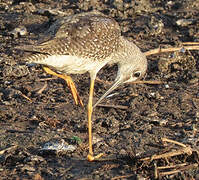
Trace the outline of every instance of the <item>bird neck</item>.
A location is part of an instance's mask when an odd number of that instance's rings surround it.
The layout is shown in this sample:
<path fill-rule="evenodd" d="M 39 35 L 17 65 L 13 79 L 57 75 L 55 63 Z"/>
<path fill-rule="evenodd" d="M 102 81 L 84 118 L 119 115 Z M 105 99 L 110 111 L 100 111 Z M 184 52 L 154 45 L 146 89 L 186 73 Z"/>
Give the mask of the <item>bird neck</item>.
<path fill-rule="evenodd" d="M 121 36 L 120 39 L 118 48 L 112 55 L 111 59 L 113 59 L 108 63 L 111 64 L 131 64 L 132 58 L 133 57 L 135 57 L 135 59 L 141 55 L 142 53 L 138 47 L 132 42 L 129 41 L 125 38 Z"/>

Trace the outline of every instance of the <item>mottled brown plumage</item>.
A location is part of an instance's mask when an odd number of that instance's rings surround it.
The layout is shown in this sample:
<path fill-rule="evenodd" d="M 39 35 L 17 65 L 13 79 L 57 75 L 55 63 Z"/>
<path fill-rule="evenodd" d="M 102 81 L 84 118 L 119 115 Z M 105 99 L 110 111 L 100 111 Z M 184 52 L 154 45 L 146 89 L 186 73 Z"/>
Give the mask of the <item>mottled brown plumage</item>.
<path fill-rule="evenodd" d="M 79 56 L 85 58 L 89 58 L 93 60 L 103 60 L 107 57 L 117 49 L 119 45 L 120 29 L 118 23 L 113 19 L 108 17 L 101 13 L 94 11 L 95 12 L 84 13 L 62 18 L 57 20 L 49 29 L 45 34 L 44 39 L 46 41 L 36 46 L 24 46 L 24 50 L 28 50 L 40 53 L 47 56 L 50 55 L 72 55 Z M 29 57 L 25 60 L 37 62 L 42 60 L 38 58 L 38 54 Z M 43 58 L 46 56 L 40 56 Z"/>
<path fill-rule="evenodd" d="M 115 20 L 99 12 L 93 11 L 94 12 L 83 13 L 62 18 L 57 20 L 49 29 L 44 37 L 43 42 L 36 45 L 24 46 L 19 48 L 25 50 L 35 52 L 31 56 L 27 57 L 26 61 L 42 64 L 52 68 L 59 72 L 67 74 L 81 74 L 86 72 L 90 73 L 91 82 L 90 87 L 90 92 L 88 106 L 88 118 L 89 140 L 89 153 L 88 158 L 90 162 L 101 156 L 101 154 L 97 156 L 93 156 L 92 143 L 92 134 L 91 117 L 93 108 L 107 96 L 110 92 L 123 83 L 134 81 L 144 76 L 147 68 L 147 61 L 145 56 L 135 44 L 122 37 L 119 25 Z M 118 73 L 114 83 L 111 87 L 98 101 L 94 106 L 92 104 L 94 81 L 99 70 L 106 64 L 114 64 L 118 64 Z"/>

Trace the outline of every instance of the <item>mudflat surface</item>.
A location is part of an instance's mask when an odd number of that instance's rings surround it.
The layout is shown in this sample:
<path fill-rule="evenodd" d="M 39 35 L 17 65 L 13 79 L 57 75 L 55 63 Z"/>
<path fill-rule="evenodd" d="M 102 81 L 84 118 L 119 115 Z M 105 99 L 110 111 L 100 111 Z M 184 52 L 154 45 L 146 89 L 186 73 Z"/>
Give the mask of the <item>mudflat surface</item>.
<path fill-rule="evenodd" d="M 156 178 L 163 179 L 199 179 L 198 161 L 199 95 L 199 51 L 185 51 L 166 53 L 147 57 L 149 65 L 146 80 L 158 80 L 163 84 L 126 84 L 114 91 L 113 95 L 102 102 L 103 105 L 109 105 L 109 107 L 101 106 L 95 109 L 93 115 L 94 150 L 95 154 L 103 152 L 104 154 L 102 161 L 89 163 L 86 159 L 88 151 L 88 137 L 87 132 L 86 107 L 89 91 L 89 74 L 71 76 L 77 85 L 78 91 L 85 105 L 83 108 L 75 105 L 69 90 L 63 80 L 52 77 L 44 72 L 40 65 L 27 65 L 21 60 L 27 53 L 14 49 L 14 47 L 25 44 L 34 44 L 56 19 L 60 17 L 96 9 L 113 18 L 121 25 L 122 34 L 141 48 L 143 52 L 160 47 L 165 48 L 182 46 L 182 42 L 199 41 L 199 1 L 192 0 L 174 1 L 151 1 L 147 0 L 133 1 L 122 1 L 118 0 L 108 1 L 59 1 L 37 0 L 33 1 L 9 0 L 0 0 L 0 7 L 0 149 L 0 179 L 152 179 Z M 106 66 L 98 73 L 98 79 L 95 84 L 95 102 L 109 87 L 111 82 L 113 82 L 117 72 L 117 66 L 110 67 Z"/>

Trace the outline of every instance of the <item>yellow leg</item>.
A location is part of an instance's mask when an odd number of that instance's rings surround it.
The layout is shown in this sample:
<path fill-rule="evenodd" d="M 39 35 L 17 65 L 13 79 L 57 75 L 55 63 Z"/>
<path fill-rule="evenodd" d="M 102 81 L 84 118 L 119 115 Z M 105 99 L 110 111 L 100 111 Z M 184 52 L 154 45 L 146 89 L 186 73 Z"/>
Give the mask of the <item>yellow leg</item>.
<path fill-rule="evenodd" d="M 43 67 L 43 69 L 44 69 L 46 73 L 56 76 L 65 80 L 67 84 L 71 91 L 73 97 L 77 106 L 78 103 L 80 103 L 81 106 L 84 106 L 82 101 L 79 95 L 75 86 L 74 82 L 73 82 L 71 77 L 64 74 L 58 74 L 47 67 Z"/>
<path fill-rule="evenodd" d="M 101 153 L 96 156 L 93 156 L 92 140 L 92 110 L 93 112 L 92 103 L 93 99 L 94 85 L 94 81 L 95 80 L 91 79 L 90 88 L 89 98 L 88 105 L 88 126 L 89 142 L 89 153 L 87 157 L 88 161 L 93 161 L 100 158 L 103 154 Z"/>

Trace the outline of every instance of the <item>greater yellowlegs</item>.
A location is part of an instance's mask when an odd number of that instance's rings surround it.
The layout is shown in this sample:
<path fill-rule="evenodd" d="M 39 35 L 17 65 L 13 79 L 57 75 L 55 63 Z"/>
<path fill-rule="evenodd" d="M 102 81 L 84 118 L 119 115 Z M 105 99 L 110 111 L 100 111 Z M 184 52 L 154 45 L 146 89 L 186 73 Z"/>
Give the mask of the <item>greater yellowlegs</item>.
<path fill-rule="evenodd" d="M 100 157 L 103 154 L 93 155 L 92 142 L 92 112 L 94 107 L 98 104 L 111 92 L 121 84 L 137 80 L 144 76 L 147 69 L 147 60 L 145 56 L 133 42 L 128 41 L 125 37 L 121 36 L 121 31 L 119 25 L 114 19 L 96 11 L 91 12 L 82 13 L 58 19 L 49 29 L 48 32 L 50 38 L 45 42 L 35 45 L 31 45 L 20 47 L 21 49 L 33 52 L 33 54 L 25 59 L 26 61 L 44 65 L 46 71 L 61 78 L 65 79 L 71 89 L 76 102 L 81 102 L 71 78 L 65 74 L 82 74 L 88 72 L 90 73 L 90 90 L 88 104 L 88 122 L 89 144 L 89 149 L 88 160 L 92 161 Z M 99 70 L 107 64 L 118 64 L 118 69 L 117 76 L 112 86 L 97 102 L 93 107 L 93 102 L 94 81 Z M 56 71 L 56 73 L 49 69 L 50 68 Z"/>

